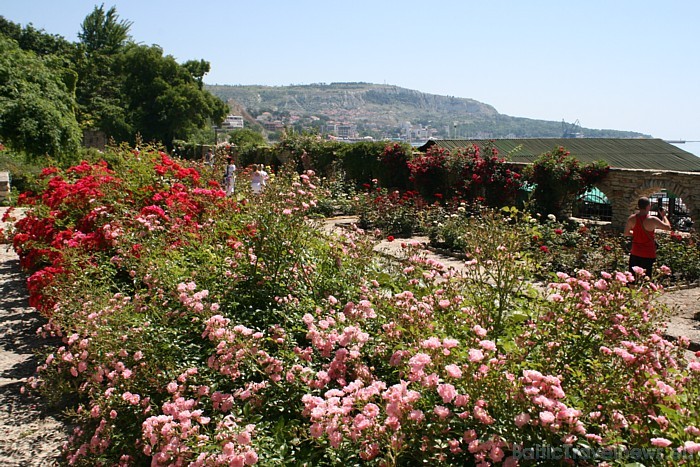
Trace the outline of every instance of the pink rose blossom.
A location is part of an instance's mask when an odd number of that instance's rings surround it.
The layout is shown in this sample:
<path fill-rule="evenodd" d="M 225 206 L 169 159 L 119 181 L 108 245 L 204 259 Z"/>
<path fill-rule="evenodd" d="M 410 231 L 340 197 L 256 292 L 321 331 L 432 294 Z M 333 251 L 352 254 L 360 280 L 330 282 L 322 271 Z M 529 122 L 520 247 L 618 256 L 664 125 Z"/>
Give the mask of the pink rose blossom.
<path fill-rule="evenodd" d="M 470 362 L 478 362 L 484 359 L 484 355 L 482 351 L 477 349 L 471 349 L 467 352 L 469 353 L 469 358 Z"/>
<path fill-rule="evenodd" d="M 462 372 L 458 365 L 452 364 L 450 364 L 445 367 L 446 372 L 449 376 L 453 378 L 461 378 L 462 376 Z"/>
<path fill-rule="evenodd" d="M 409 418 L 415 422 L 419 422 L 423 421 L 425 417 L 422 411 L 415 409 L 409 413 Z"/>
<path fill-rule="evenodd" d="M 529 414 L 525 413 L 521 413 L 515 417 L 515 423 L 518 428 L 521 428 L 530 422 L 531 418 Z"/>
<path fill-rule="evenodd" d="M 447 349 L 458 347 L 459 343 L 460 342 L 456 339 L 450 338 L 444 338 L 442 342 L 443 347 Z"/>
<path fill-rule="evenodd" d="M 687 441 L 684 443 L 683 450 L 686 452 L 692 454 L 700 453 L 700 443 L 695 442 L 691 441 Z"/>
<path fill-rule="evenodd" d="M 429 349 L 436 349 L 441 347 L 441 343 L 439 339 L 436 337 L 432 337 L 428 339 L 421 342 L 421 347 Z"/>
<path fill-rule="evenodd" d="M 454 386 L 450 384 L 439 384 L 437 390 L 438 394 L 442 397 L 444 403 L 449 403 L 454 399 L 457 394 L 456 390 Z"/>
<path fill-rule="evenodd" d="M 541 422 L 545 425 L 547 425 L 551 424 L 555 421 L 555 417 L 553 413 L 549 411 L 544 411 L 539 413 L 539 418 Z"/>
<path fill-rule="evenodd" d="M 487 340 L 481 340 L 479 343 L 480 347 L 481 347 L 486 350 L 491 351 L 497 350 L 496 349 L 496 345 L 493 341 Z"/>
<path fill-rule="evenodd" d="M 664 448 L 669 446 L 673 443 L 669 440 L 664 438 L 651 438 L 650 442 L 653 446 L 658 447 Z"/>
<path fill-rule="evenodd" d="M 443 406 L 438 406 L 440 405 L 436 406 L 435 405 L 434 412 L 440 419 L 444 419 L 448 417 L 450 414 L 450 410 Z"/>

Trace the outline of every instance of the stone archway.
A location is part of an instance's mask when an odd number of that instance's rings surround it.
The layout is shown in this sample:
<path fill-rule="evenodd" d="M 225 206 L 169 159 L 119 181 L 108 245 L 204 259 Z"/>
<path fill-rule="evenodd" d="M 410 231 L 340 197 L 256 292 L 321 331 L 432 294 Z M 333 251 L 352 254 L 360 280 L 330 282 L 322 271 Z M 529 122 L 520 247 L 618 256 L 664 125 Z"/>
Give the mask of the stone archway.
<path fill-rule="evenodd" d="M 619 230 L 623 230 L 628 216 L 636 211 L 638 198 L 649 195 L 664 189 L 670 191 L 680 197 L 688 208 L 692 219 L 696 224 L 700 223 L 700 173 L 692 172 L 665 172 L 650 170 L 628 169 L 611 169 L 605 179 L 596 185 L 608 198 L 612 206 L 613 213 L 612 222 L 612 227 Z"/>

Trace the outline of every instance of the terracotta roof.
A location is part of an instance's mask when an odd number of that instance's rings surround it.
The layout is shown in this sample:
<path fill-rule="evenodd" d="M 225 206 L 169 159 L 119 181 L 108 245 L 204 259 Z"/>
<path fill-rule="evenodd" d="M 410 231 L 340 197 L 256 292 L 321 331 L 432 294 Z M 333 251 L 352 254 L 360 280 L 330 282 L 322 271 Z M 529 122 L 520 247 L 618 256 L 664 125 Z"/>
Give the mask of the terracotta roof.
<path fill-rule="evenodd" d="M 491 141 L 503 157 L 509 154 L 509 160 L 514 162 L 531 163 L 542 154 L 562 146 L 581 162 L 587 163 L 599 160 L 605 161 L 613 168 L 645 169 L 671 171 L 700 172 L 700 158 L 660 139 L 622 139 L 600 138 L 544 138 L 542 139 L 506 139 L 484 140 L 430 140 L 418 149 L 423 152 L 434 145 L 450 150 L 468 147 L 474 144 L 482 147 Z"/>

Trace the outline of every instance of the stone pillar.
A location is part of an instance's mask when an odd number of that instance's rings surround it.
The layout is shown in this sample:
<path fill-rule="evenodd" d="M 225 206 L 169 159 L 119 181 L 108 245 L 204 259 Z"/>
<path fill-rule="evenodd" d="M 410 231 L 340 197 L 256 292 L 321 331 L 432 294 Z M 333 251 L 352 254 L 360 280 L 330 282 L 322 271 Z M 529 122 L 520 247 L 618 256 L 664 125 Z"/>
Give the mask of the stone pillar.
<path fill-rule="evenodd" d="M 10 179 L 9 172 L 0 172 L 0 201 L 8 198 L 10 194 Z"/>

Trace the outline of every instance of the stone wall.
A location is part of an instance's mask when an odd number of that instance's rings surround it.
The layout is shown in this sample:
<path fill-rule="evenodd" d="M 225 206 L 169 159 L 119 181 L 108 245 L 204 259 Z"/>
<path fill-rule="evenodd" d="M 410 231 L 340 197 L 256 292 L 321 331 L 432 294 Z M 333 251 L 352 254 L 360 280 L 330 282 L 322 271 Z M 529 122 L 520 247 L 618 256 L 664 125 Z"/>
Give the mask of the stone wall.
<path fill-rule="evenodd" d="M 628 216 L 637 211 L 637 202 L 640 197 L 649 196 L 664 189 L 681 198 L 683 202 L 689 210 L 692 219 L 697 226 L 700 222 L 700 172 L 674 172 L 633 169 L 611 169 L 605 180 L 596 185 L 608 198 L 612 206 L 613 215 L 612 220 L 612 228 L 623 230 Z"/>
<path fill-rule="evenodd" d="M 3 200 L 9 197 L 10 193 L 10 177 L 8 172 L 0 172 L 0 200 Z"/>
<path fill-rule="evenodd" d="M 638 169 L 631 169 L 611 168 L 605 179 L 596 185 L 607 197 L 612 207 L 612 218 L 611 227 L 620 231 L 624 230 L 627 218 L 637 211 L 637 202 L 640 197 L 647 197 L 665 189 L 680 198 L 688 209 L 697 230 L 700 225 L 700 172 L 679 172 Z M 511 163 L 512 168 L 520 172 L 528 164 L 518 163 Z"/>

